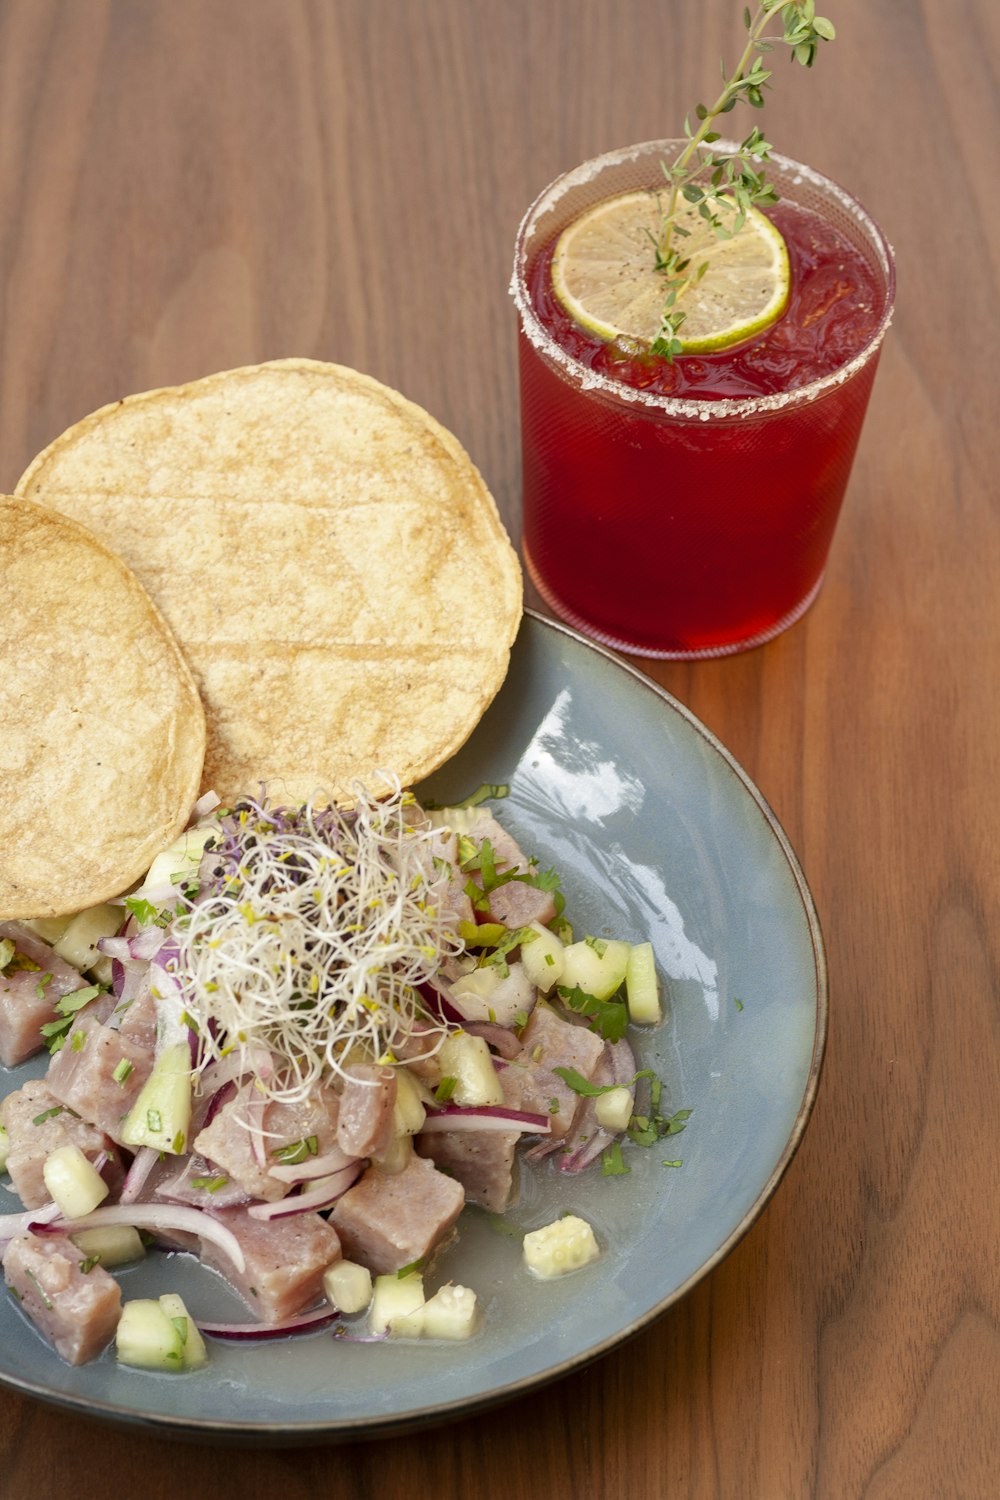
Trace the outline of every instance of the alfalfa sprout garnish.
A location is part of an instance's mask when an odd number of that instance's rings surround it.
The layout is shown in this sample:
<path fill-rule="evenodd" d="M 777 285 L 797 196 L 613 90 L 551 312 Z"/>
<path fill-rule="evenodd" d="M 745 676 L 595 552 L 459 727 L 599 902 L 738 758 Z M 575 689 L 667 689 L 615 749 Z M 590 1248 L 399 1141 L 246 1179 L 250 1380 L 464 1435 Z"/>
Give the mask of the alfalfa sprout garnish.
<path fill-rule="evenodd" d="M 450 869 L 435 853 L 441 837 L 434 829 L 411 822 L 414 795 L 390 780 L 386 797 L 358 785 L 351 810 L 308 803 L 301 807 L 274 809 L 264 800 L 245 799 L 219 820 L 219 834 L 206 855 L 211 885 L 175 924 L 176 972 L 183 977 L 185 1010 L 201 1040 L 200 1057 L 205 1064 L 233 1050 L 263 1045 L 280 1061 L 274 1077 L 260 1084 L 274 1099 L 302 1100 L 320 1080 L 342 1071 L 342 1061 L 359 1048 L 375 1059 L 395 1061 L 419 1023 L 431 1033 L 421 1038 L 423 1052 L 432 1053 L 445 1031 L 424 1009 L 416 986 L 434 979 L 446 955 L 462 951 L 455 915 L 445 903 Z"/>

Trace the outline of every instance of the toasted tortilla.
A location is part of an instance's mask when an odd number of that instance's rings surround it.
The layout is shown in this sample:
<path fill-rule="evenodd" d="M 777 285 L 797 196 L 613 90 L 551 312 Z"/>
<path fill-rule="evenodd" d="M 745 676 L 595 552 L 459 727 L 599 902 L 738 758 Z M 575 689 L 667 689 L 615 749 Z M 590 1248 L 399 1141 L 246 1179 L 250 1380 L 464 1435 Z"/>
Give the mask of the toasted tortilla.
<path fill-rule="evenodd" d="M 205 721 L 197 687 L 171 631 L 143 587 L 116 555 L 75 520 L 18 498 L 0 497 L 0 661 L 3 673 L 3 731 L 0 740 L 0 919 L 69 915 L 119 893 L 144 873 L 154 856 L 183 829 L 198 793 L 205 747 Z"/>
<path fill-rule="evenodd" d="M 422 409 L 373 379 L 341 366 L 285 359 L 127 398 L 93 413 L 54 441 L 25 471 L 16 492 L 81 520 L 124 558 L 149 590 L 180 642 L 199 685 L 209 724 L 204 783 L 226 802 L 265 783 L 273 801 L 298 801 L 325 793 L 349 801 L 351 784 L 386 770 L 411 785 L 441 764 L 463 744 L 503 682 L 523 605 L 520 567 L 483 480 L 458 441 Z"/>

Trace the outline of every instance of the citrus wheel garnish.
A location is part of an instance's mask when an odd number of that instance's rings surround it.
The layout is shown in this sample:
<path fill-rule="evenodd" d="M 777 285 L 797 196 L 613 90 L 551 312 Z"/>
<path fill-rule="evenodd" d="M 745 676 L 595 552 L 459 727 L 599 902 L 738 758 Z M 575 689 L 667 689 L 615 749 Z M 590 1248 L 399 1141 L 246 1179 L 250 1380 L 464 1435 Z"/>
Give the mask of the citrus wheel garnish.
<path fill-rule="evenodd" d="M 560 234 L 551 263 L 552 285 L 560 303 L 578 325 L 606 341 L 626 335 L 651 344 L 659 337 L 669 283 L 664 271 L 656 269 L 655 247 L 662 235 L 666 194 L 642 189 L 602 201 L 575 220 Z M 720 237 L 691 204 L 681 198 L 676 209 L 672 242 L 688 262 L 687 281 L 674 306 L 686 314 L 678 335 L 682 354 L 708 353 L 728 348 L 761 333 L 783 313 L 789 294 L 789 264 L 785 242 L 773 223 L 760 211 L 751 207 L 742 226 L 729 237 Z M 727 228 L 737 219 L 736 203 L 718 202 L 713 206 Z"/>

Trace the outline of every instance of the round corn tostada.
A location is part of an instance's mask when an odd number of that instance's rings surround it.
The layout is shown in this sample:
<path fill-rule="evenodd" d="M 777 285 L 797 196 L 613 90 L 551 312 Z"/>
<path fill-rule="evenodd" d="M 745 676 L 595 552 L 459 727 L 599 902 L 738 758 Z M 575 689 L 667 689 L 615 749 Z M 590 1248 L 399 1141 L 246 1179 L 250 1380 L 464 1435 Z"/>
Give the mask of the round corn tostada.
<path fill-rule="evenodd" d="M 205 745 L 205 721 L 197 687 L 171 631 L 144 588 L 114 553 L 73 519 L 18 498 L 0 497 L 0 620 L 0 661 L 3 673 L 3 733 L 0 742 L 0 920 L 72 914 L 120 892 L 144 873 L 154 856 L 183 829 L 199 791 Z"/>
<path fill-rule="evenodd" d="M 36 457 L 17 485 L 17 493 L 76 517 L 118 552 L 148 588 L 182 645 L 201 690 L 209 727 L 204 782 L 225 801 L 264 782 L 274 800 L 298 801 L 322 792 L 347 800 L 351 783 L 389 769 L 407 786 L 428 774 L 462 745 L 503 682 L 522 609 L 521 570 L 489 491 L 461 444 L 425 411 L 375 380 L 343 367 L 298 358 L 228 371 L 185 385 L 131 396 L 87 416 Z"/>

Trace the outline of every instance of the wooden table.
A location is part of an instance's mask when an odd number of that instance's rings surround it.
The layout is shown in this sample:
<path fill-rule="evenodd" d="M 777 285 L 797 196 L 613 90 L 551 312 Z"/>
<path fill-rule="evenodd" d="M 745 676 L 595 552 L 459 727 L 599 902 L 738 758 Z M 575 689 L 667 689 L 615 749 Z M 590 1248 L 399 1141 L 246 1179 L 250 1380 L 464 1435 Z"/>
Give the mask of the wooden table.
<path fill-rule="evenodd" d="M 773 142 L 850 186 L 881 220 L 897 249 L 900 296 L 824 590 L 807 618 L 771 645 L 723 662 L 647 667 L 726 742 L 764 791 L 800 855 L 826 927 L 833 1021 L 820 1098 L 802 1148 L 771 1205 L 726 1263 L 647 1332 L 581 1373 L 506 1408 L 435 1431 L 371 1445 L 253 1453 L 178 1446 L 135 1430 L 119 1432 L 0 1391 L 0 1495 L 7 1500 L 105 1496 L 114 1485 L 149 1500 L 178 1494 L 414 1497 L 689 1497 L 981 1500 L 998 1494 L 998 1052 L 1000 741 L 1000 428 L 996 408 L 1000 147 L 996 87 L 1000 10 L 993 0 L 828 0 L 840 34 L 810 75 L 783 62 L 764 117 Z M 31 455 L 72 420 L 118 395 L 272 357 L 298 353 L 353 365 L 401 389 L 456 432 L 483 470 L 513 535 L 520 534 L 515 318 L 506 293 L 514 229 L 527 202 L 558 172 L 609 146 L 669 134 L 717 78 L 718 54 L 736 55 L 740 5 L 655 0 L 0 0 L 0 490 L 11 488 Z"/>

